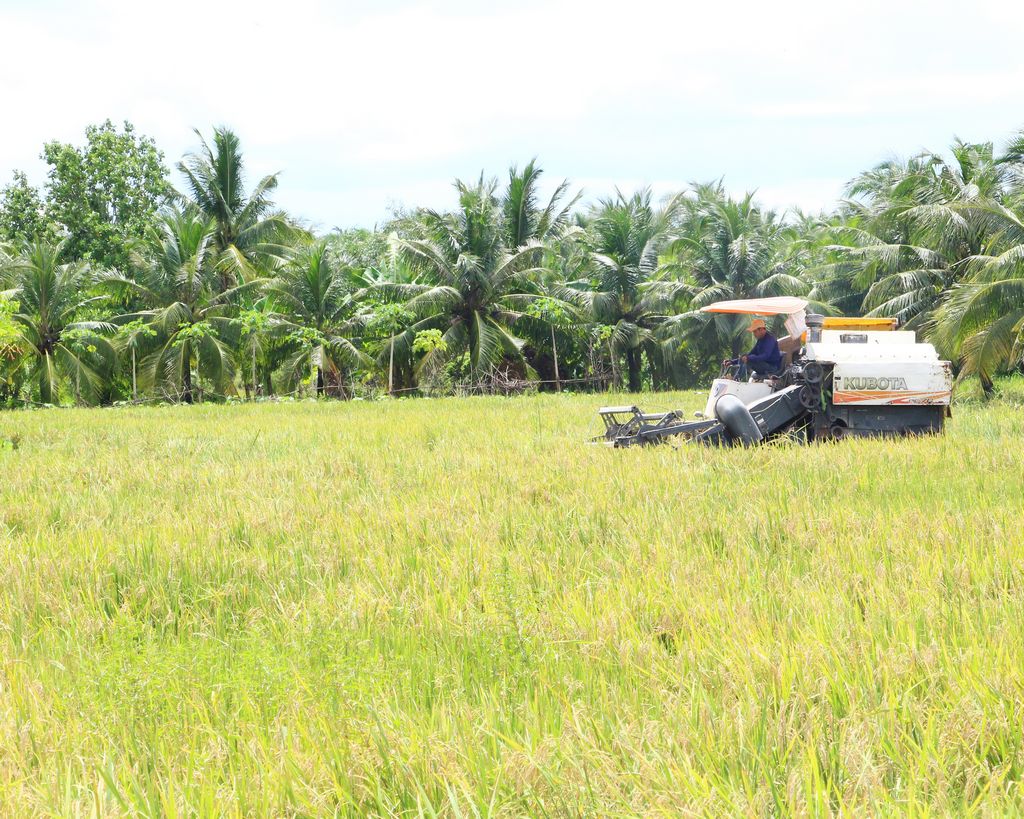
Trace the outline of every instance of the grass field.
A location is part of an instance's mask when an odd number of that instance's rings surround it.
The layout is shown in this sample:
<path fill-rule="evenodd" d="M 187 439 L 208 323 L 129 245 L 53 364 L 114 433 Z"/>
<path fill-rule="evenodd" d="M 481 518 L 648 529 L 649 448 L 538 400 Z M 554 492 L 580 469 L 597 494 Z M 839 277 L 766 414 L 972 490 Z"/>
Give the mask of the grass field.
<path fill-rule="evenodd" d="M 581 443 L 598 429 L 599 395 L 20 412 L 0 414 L 0 558 L 0 815 L 304 815 L 344 814 L 539 815 L 1007 813 L 1024 811 L 1024 411 L 1008 402 L 958 408 L 943 438 L 727 451 L 667 447 L 616 451 Z M 642 398 L 649 407 L 697 409 L 704 396 L 680 393 Z"/>

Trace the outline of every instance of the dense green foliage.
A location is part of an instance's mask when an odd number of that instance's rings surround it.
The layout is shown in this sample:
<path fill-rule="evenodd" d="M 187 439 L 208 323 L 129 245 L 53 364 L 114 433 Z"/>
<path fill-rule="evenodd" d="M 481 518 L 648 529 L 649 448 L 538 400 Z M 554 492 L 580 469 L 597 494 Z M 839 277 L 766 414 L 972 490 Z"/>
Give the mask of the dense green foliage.
<path fill-rule="evenodd" d="M 46 217 L 43 203 L 38 191 L 29 184 L 26 175 L 21 172 L 15 172 L 13 180 L 0 193 L 0 240 L 11 242 L 31 242 L 47 237 L 52 239 L 53 227 Z"/>
<path fill-rule="evenodd" d="M 109 120 L 100 126 L 91 126 L 86 129 L 86 145 L 82 147 L 56 142 L 47 143 L 42 156 L 50 166 L 46 188 L 45 215 L 65 237 L 64 256 L 67 260 L 87 259 L 101 267 L 126 267 L 131 243 L 142 236 L 153 221 L 157 210 L 167 199 L 171 192 L 161 154 L 151 139 L 137 136 L 128 122 L 119 133 Z"/>
<path fill-rule="evenodd" d="M 811 215 L 762 209 L 752 196 L 732 198 L 721 183 L 692 185 L 658 203 L 649 190 L 621 194 L 583 206 L 564 180 L 546 202 L 541 195 L 543 172 L 535 161 L 510 170 L 506 186 L 483 175 L 473 183 L 456 181 L 453 209 L 403 212 L 377 228 L 313 236 L 272 202 L 279 176 L 266 176 L 249 189 L 239 137 L 224 127 L 176 165 L 185 184 L 175 192 L 152 140 L 108 123 L 87 129 L 85 147 L 49 143 L 43 152 L 52 169 L 42 195 L 17 173 L 0 200 L 0 291 L 7 304 L 19 303 L 18 336 L 3 343 L 0 398 L 6 405 L 159 399 L 190 401 L 292 394 L 336 396 L 561 389 L 657 389 L 697 386 L 725 352 L 734 355 L 749 342 L 739 318 L 701 314 L 698 308 L 718 299 L 790 294 L 805 296 L 823 313 L 893 316 L 934 343 L 958 370 L 990 392 L 995 376 L 1019 369 L 1024 355 L 1024 135 L 999 152 L 992 144 L 954 143 L 948 157 L 931 153 L 883 163 L 850 181 L 846 198 L 831 212 Z M 27 273 L 46 258 L 61 289 L 59 316 Z"/>
<path fill-rule="evenodd" d="M 0 809 L 4 816 L 682 816 L 1011 816 L 1024 812 L 1022 720 L 1024 681 L 1024 475 L 1018 465 L 1024 434 L 1020 387 L 1007 384 L 999 401 L 958 407 L 944 437 L 744 450 L 673 449 L 611 450 L 580 443 L 596 424 L 593 397 L 567 395 L 419 401 L 172 406 L 8 413 L 0 420 Z M 704 405 L 705 394 L 660 394 L 657 402 L 689 411 Z"/>

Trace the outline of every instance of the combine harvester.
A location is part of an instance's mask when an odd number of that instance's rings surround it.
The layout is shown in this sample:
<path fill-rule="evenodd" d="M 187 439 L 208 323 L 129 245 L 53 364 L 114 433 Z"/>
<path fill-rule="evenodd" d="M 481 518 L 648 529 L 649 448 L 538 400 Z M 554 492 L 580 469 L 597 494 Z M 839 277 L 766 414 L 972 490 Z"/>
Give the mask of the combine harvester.
<path fill-rule="evenodd" d="M 701 309 L 705 312 L 756 315 L 784 315 L 788 337 L 778 339 L 784 360 L 780 374 L 740 381 L 729 367 L 713 382 L 705 411 L 689 422 L 679 411 L 649 414 L 632 405 L 600 408 L 606 431 L 599 439 L 618 447 L 654 443 L 674 438 L 712 445 L 751 445 L 786 436 L 803 442 L 840 439 L 847 436 L 887 436 L 940 433 L 950 412 L 952 377 L 950 362 L 940 360 L 932 344 L 918 342 L 913 332 L 896 330 L 895 318 L 835 318 L 806 313 L 807 302 L 799 298 L 779 297 L 718 302 Z"/>

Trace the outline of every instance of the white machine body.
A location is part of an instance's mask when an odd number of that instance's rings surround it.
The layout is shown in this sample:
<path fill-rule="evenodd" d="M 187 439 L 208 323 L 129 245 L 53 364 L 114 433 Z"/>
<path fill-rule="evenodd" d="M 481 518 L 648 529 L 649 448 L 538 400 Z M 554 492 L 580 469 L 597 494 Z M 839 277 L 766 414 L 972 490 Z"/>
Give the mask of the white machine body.
<path fill-rule="evenodd" d="M 941 360 L 931 343 L 918 343 L 914 331 L 866 331 L 822 330 L 820 342 L 807 343 L 804 348 L 804 360 L 833 365 L 833 404 L 864 406 L 950 405 L 953 379 L 949 362 Z M 715 418 L 715 403 L 724 395 L 736 395 L 747 407 L 772 393 L 771 384 L 763 381 L 743 382 L 720 377 L 713 382 L 702 417 Z"/>
<path fill-rule="evenodd" d="M 736 396 L 747 406 L 771 394 L 772 388 L 769 383 L 750 381 L 745 382 L 724 378 L 718 378 L 713 381 L 703 417 L 710 418 L 715 418 L 715 405 L 720 397 L 727 394 Z"/>
<path fill-rule="evenodd" d="M 855 332 L 824 330 L 820 342 L 806 344 L 804 359 L 833 365 L 833 404 L 863 406 L 950 405 L 952 391 L 952 374 L 949 362 L 941 361 L 932 344 L 918 343 L 914 333 L 909 331 Z"/>

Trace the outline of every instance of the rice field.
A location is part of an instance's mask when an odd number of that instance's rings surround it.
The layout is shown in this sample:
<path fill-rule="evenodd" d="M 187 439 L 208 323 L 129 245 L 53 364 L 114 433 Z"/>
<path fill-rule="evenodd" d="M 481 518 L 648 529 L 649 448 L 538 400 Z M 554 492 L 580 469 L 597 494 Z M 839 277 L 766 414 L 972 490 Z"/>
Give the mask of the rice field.
<path fill-rule="evenodd" d="M 1024 811 L 1024 411 L 1009 401 L 957 407 L 944 437 L 721 451 L 666 447 L 617 451 L 582 443 L 599 429 L 599 396 L 542 395 L 529 397 L 8 412 L 0 422 L 0 815 L 295 816 L 350 815 L 505 816 L 1013 814 Z M 685 392 L 637 399 L 650 408 L 700 408 L 704 395 Z"/>

